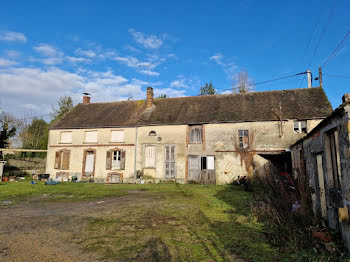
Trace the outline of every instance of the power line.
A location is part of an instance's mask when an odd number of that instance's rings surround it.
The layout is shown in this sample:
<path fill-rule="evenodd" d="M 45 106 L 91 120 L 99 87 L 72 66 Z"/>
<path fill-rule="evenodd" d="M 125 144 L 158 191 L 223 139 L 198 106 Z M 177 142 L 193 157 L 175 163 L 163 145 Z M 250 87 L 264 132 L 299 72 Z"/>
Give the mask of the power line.
<path fill-rule="evenodd" d="M 308 72 L 303 72 L 295 74 L 282 77 L 268 80 L 262 81 L 254 84 L 242 86 L 239 86 L 239 88 L 252 87 L 258 85 L 267 83 L 280 80 L 289 78 L 305 74 Z M 232 90 L 232 88 L 228 89 L 220 90 L 218 91 L 225 91 Z"/>
<path fill-rule="evenodd" d="M 320 37 L 316 45 L 313 53 L 309 61 L 307 68 L 310 67 L 312 60 L 314 57 L 323 38 L 333 17 L 334 16 L 334 12 L 338 2 L 338 0 L 335 0 L 333 7 L 331 10 L 326 23 L 323 29 Z"/>
<path fill-rule="evenodd" d="M 323 74 L 323 75 L 332 77 L 345 78 L 349 78 L 350 80 L 350 76 L 337 75 L 329 74 Z"/>
<path fill-rule="evenodd" d="M 332 61 L 342 47 L 342 46 L 347 39 L 350 34 L 350 32 L 349 30 L 342 40 L 334 50 L 331 54 L 325 61 L 321 67 L 323 69 L 326 65 Z"/>

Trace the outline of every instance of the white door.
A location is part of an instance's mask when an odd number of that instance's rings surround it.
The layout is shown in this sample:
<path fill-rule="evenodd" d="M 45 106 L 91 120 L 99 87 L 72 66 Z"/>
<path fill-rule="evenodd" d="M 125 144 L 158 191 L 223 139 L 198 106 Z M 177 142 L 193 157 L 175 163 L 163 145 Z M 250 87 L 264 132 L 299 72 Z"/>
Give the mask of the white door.
<path fill-rule="evenodd" d="M 166 145 L 165 148 L 165 178 L 168 179 L 175 179 L 176 175 L 175 155 L 175 145 Z"/>
<path fill-rule="evenodd" d="M 85 173 L 93 173 L 94 169 L 94 159 L 95 155 L 94 152 L 87 152 L 85 166 Z"/>

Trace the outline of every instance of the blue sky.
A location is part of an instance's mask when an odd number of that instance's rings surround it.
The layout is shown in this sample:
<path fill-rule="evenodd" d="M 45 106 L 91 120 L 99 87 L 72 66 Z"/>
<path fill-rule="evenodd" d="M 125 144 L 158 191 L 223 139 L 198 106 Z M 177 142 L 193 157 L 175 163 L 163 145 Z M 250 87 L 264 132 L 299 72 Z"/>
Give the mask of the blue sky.
<path fill-rule="evenodd" d="M 346 0 L 272 1 L 243 0 L 239 1 L 86 1 L 10 1 L 0 0 L 0 107 L 18 116 L 26 116 L 47 114 L 60 96 L 71 95 L 76 103 L 82 101 L 82 92 L 91 92 L 93 102 L 124 100 L 131 96 L 135 99 L 144 99 L 147 84 L 154 87 L 156 96 L 165 92 L 169 97 L 197 95 L 201 85 L 211 80 L 220 93 L 227 93 L 232 84 L 232 77 L 243 68 L 247 69 L 251 78 L 257 82 L 290 75 L 305 71 L 309 63 L 314 76 L 318 75 L 318 68 L 328 57 L 350 29 L 350 2 Z M 350 92 L 350 78 L 331 77 L 326 74 L 350 76 L 350 42 L 348 38 L 336 58 L 324 68 L 324 88 L 334 108 L 340 104 L 342 94 Z M 255 91 L 260 91 L 306 87 L 306 80 L 302 76 L 257 86 Z M 315 53 L 315 49 L 324 29 L 325 32 Z"/>

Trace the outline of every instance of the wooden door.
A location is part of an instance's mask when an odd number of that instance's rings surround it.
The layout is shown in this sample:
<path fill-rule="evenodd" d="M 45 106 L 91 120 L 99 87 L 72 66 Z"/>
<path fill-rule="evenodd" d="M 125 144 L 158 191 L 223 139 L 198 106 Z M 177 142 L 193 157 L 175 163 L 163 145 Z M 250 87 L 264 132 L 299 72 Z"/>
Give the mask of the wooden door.
<path fill-rule="evenodd" d="M 201 178 L 201 158 L 198 156 L 188 156 L 188 181 L 200 182 Z"/>
<path fill-rule="evenodd" d="M 165 148 L 165 179 L 175 179 L 176 177 L 176 169 L 175 150 L 175 145 L 166 145 Z"/>

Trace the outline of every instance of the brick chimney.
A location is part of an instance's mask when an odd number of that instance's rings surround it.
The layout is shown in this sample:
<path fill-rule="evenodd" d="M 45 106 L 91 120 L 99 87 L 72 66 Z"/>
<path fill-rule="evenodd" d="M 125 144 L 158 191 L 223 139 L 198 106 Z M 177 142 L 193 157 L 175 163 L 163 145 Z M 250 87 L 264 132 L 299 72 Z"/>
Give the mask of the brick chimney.
<path fill-rule="evenodd" d="M 89 104 L 90 102 L 90 96 L 83 96 L 83 104 Z"/>
<path fill-rule="evenodd" d="M 342 97 L 342 101 L 343 103 L 350 102 L 350 93 L 346 94 L 345 93 Z"/>
<path fill-rule="evenodd" d="M 152 107 L 153 103 L 153 88 L 151 87 L 147 87 L 147 109 L 150 109 Z"/>

